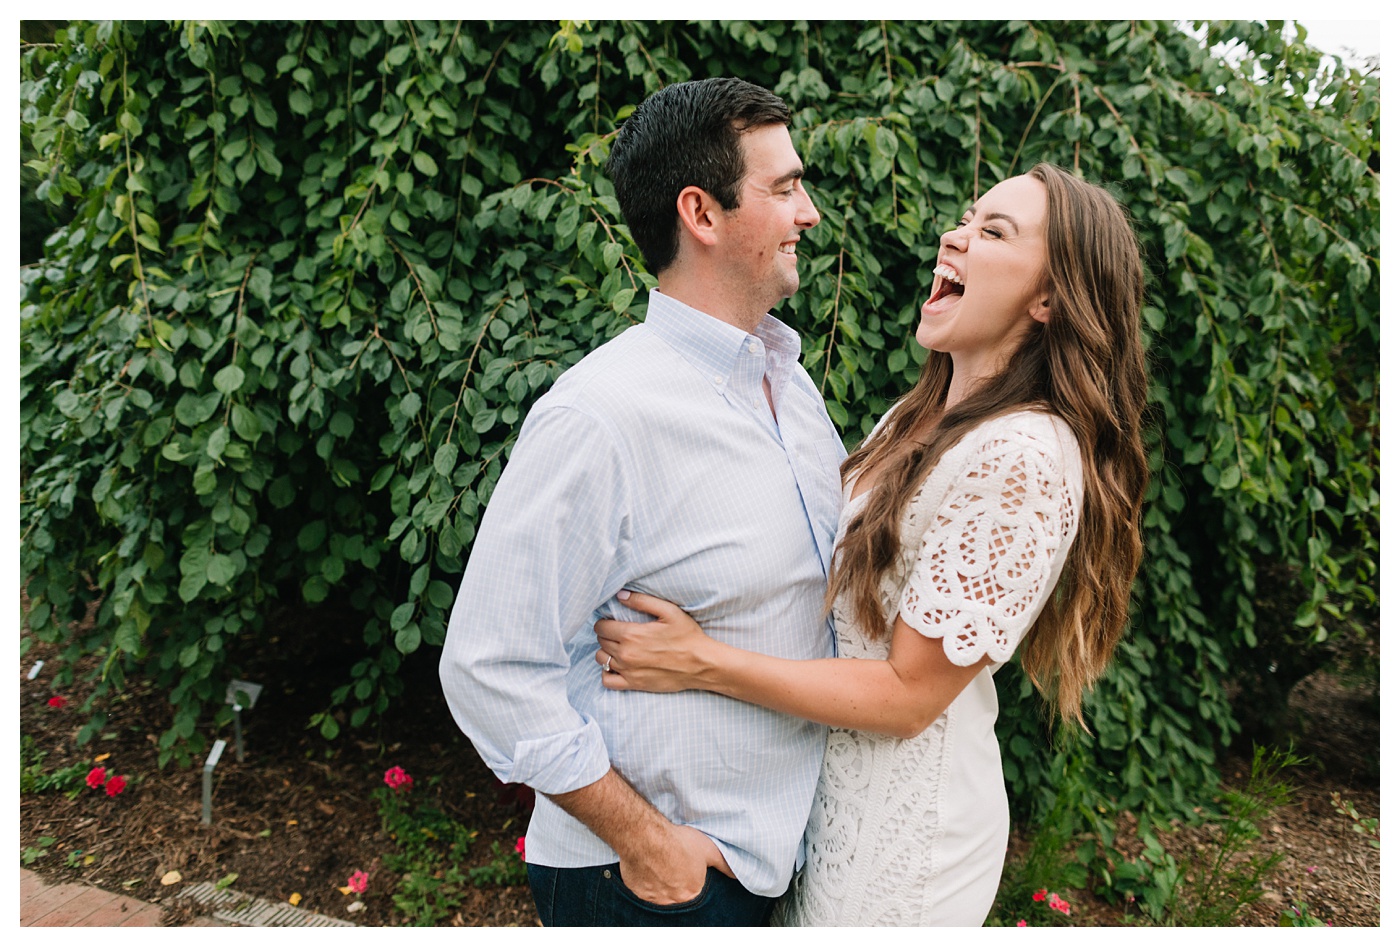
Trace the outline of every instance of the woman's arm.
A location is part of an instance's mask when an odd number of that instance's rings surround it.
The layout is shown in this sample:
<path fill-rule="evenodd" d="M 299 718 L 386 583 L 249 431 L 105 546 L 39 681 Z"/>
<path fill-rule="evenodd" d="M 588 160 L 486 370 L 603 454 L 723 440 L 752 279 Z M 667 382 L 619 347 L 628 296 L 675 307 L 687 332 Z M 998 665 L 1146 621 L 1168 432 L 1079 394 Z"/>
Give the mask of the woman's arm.
<path fill-rule="evenodd" d="M 885 660 L 849 659 L 787 660 L 740 650 L 708 638 L 684 612 L 663 600 L 631 592 L 627 604 L 658 617 L 656 623 L 632 624 L 604 621 L 596 624 L 605 687 L 654 691 L 703 689 L 832 726 L 912 737 L 938 718 L 981 669 L 1008 657 L 1034 622 L 1057 580 L 1057 553 L 1074 534 L 1069 515 L 1081 505 L 1064 467 L 1065 445 L 1048 419 L 1030 424 L 986 425 L 970 449 L 960 452 L 958 475 L 950 483 L 922 541 L 894 623 L 890 650 Z M 966 665 L 949 660 L 945 647 L 954 651 Z M 1012 437 L 1002 427 L 1016 427 Z"/>
<path fill-rule="evenodd" d="M 602 681 L 608 689 L 665 692 L 693 689 L 710 691 L 831 726 L 877 732 L 905 738 L 916 736 L 937 719 L 990 659 L 984 658 L 964 668 L 947 659 L 941 640 L 924 637 L 898 618 L 887 660 L 845 659 L 789 660 L 738 649 L 707 637 L 684 611 L 662 599 L 631 592 L 627 605 L 658 617 L 656 622 L 641 624 L 603 620 L 594 625 L 599 639 L 598 663 L 607 667 Z"/>

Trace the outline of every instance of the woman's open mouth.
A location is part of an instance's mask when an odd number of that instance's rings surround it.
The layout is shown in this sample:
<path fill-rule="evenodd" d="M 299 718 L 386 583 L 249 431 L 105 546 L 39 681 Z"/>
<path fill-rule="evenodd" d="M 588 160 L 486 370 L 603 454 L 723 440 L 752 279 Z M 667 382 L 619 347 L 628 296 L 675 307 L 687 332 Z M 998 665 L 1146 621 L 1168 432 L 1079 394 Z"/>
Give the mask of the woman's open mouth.
<path fill-rule="evenodd" d="M 956 271 L 946 264 L 940 264 L 933 269 L 935 281 L 929 303 L 936 302 L 951 295 L 961 295 L 965 289 L 962 278 Z"/>

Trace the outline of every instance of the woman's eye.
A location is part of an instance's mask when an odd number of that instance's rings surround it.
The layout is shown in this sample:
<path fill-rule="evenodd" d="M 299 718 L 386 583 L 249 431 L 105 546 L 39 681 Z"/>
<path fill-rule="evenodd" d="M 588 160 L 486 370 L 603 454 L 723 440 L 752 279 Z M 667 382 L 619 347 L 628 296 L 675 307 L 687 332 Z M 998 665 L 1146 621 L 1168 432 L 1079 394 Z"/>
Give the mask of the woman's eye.
<path fill-rule="evenodd" d="M 984 228 L 984 233 L 991 237 L 998 239 L 1003 236 L 1002 232 L 998 229 L 989 227 L 990 228 Z"/>

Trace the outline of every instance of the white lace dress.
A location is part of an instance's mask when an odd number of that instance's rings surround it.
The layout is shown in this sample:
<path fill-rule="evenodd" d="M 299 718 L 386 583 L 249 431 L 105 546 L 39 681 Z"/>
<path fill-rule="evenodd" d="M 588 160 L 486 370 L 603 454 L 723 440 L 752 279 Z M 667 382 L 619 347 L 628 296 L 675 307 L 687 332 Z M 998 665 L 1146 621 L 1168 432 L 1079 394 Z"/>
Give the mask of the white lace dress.
<path fill-rule="evenodd" d="M 1042 413 L 1023 411 L 987 421 L 948 450 L 910 503 L 901 529 L 901 558 L 880 589 L 891 631 L 896 614 L 925 636 L 941 639 L 950 661 L 964 667 L 989 654 L 997 664 L 982 671 L 927 730 L 911 740 L 837 728 L 830 732 L 814 805 L 806 831 L 806 865 L 775 913 L 774 924 L 813 926 L 976 926 L 984 922 L 998 887 L 1010 823 L 1000 756 L 994 730 L 998 707 L 992 672 L 1010 657 L 1056 585 L 1078 525 L 1082 494 L 1082 469 L 1076 441 L 1065 422 Z M 840 657 L 884 659 L 891 638 L 872 643 L 854 625 L 846 603 L 838 600 L 834 610 Z M 850 501 L 848 482 L 838 536 L 869 493 Z"/>

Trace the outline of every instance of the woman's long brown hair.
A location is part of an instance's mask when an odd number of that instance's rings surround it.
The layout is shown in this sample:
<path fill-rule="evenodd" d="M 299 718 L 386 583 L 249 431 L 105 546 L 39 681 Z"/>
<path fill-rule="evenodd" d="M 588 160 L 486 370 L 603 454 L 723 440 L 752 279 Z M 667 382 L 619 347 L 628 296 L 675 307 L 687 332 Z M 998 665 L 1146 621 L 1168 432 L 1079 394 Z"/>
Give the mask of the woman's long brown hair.
<path fill-rule="evenodd" d="M 898 562 L 901 516 L 941 456 L 977 425 L 995 416 L 1029 408 L 1053 414 L 1065 420 L 1078 440 L 1083 463 L 1084 491 L 1079 527 L 1057 587 L 1020 647 L 1021 663 L 1028 676 L 1064 720 L 1083 724 L 1082 695 L 1106 668 L 1127 621 L 1132 585 L 1142 554 L 1139 519 L 1149 471 L 1139 431 L 1148 387 L 1139 323 L 1144 287 L 1139 242 L 1123 208 L 1107 191 L 1045 162 L 1027 172 L 1047 188 L 1045 284 L 1051 304 L 1047 322 L 1034 322 L 1005 369 L 944 411 L 953 369 L 949 354 L 931 352 L 915 386 L 892 410 L 884 426 L 843 463 L 842 477 L 864 468 L 883 470 L 864 507 L 852 520 L 843 539 L 828 595 L 848 594 L 858 626 L 873 639 L 888 632 L 879 592 L 880 578 Z"/>

